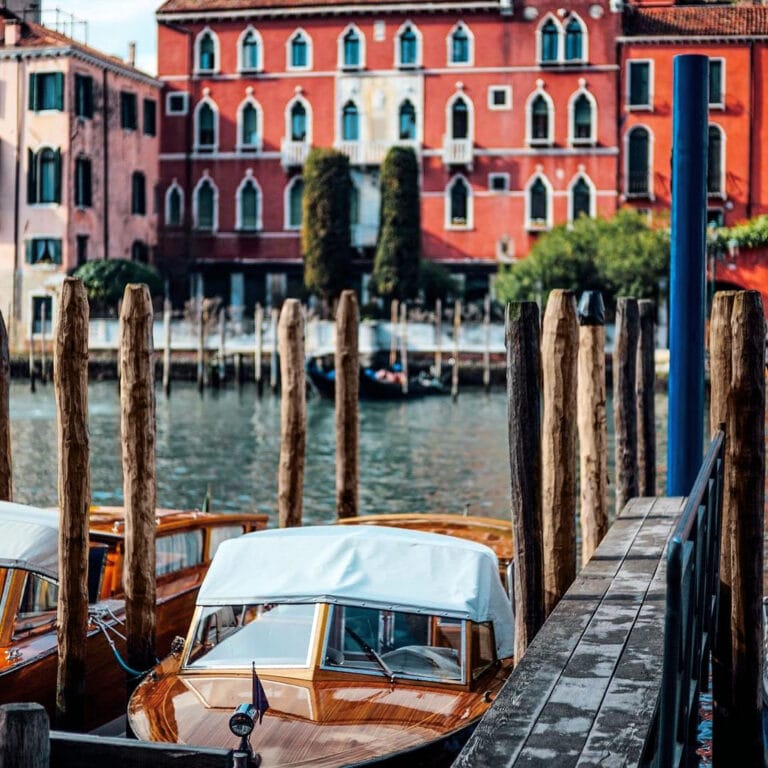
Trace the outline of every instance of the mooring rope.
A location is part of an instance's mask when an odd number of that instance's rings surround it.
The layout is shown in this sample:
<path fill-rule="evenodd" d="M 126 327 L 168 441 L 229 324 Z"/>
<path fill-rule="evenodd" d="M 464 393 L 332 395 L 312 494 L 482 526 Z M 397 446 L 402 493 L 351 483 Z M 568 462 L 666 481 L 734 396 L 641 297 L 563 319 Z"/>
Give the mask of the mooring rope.
<path fill-rule="evenodd" d="M 107 607 L 102 607 L 95 610 L 89 611 L 89 619 L 97 628 L 101 630 L 105 638 L 112 650 L 114 656 L 118 664 L 131 678 L 136 679 L 141 678 L 149 672 L 151 668 L 144 671 L 138 671 L 129 666 L 125 661 L 117 648 L 114 640 L 110 635 L 111 631 L 118 637 L 125 641 L 126 637 L 122 634 L 112 625 L 105 621 L 104 616 L 107 616 L 119 624 L 125 624 Z"/>

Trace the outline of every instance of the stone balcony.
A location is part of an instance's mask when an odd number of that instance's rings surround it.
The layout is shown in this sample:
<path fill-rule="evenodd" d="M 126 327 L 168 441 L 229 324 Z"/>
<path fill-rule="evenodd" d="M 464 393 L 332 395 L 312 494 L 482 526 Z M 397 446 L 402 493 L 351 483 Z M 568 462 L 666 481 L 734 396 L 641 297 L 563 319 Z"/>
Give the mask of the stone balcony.
<path fill-rule="evenodd" d="M 443 140 L 443 161 L 445 166 L 450 166 L 463 165 L 472 168 L 473 158 L 473 141 L 470 139 L 457 139 L 445 136 Z"/>
<path fill-rule="evenodd" d="M 303 166 L 308 154 L 310 147 L 309 143 L 304 141 L 296 141 L 285 138 L 281 140 L 281 165 L 286 170 L 292 167 Z"/>

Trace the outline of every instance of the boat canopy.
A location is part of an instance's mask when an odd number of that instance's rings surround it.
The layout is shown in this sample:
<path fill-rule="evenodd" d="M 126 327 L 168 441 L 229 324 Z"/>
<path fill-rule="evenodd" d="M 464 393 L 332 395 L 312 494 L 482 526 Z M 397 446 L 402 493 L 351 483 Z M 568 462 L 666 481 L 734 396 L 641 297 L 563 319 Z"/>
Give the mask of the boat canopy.
<path fill-rule="evenodd" d="M 54 509 L 45 509 L 9 502 L 0 502 L 0 567 L 22 568 L 36 572 L 55 580 L 58 572 L 58 541 L 59 519 L 58 511 Z"/>
<path fill-rule="evenodd" d="M 500 580 L 496 554 L 487 546 L 449 536 L 387 527 L 328 525 L 268 530 L 249 534 L 223 542 L 216 553 L 198 594 L 197 603 L 204 606 L 270 603 L 331 603 L 443 616 L 480 622 L 493 621 L 498 658 L 513 655 L 514 622 L 511 605 Z"/>

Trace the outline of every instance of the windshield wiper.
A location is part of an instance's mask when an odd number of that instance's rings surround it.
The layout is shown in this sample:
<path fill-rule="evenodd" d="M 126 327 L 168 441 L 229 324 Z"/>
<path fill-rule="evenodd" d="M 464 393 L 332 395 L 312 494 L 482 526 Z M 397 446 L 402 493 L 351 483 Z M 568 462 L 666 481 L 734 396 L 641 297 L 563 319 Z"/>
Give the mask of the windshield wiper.
<path fill-rule="evenodd" d="M 376 662 L 388 678 L 393 685 L 395 681 L 395 674 L 392 670 L 386 663 L 378 652 L 377 652 L 359 635 L 348 625 L 345 625 L 345 631 L 360 647 L 369 658 Z"/>

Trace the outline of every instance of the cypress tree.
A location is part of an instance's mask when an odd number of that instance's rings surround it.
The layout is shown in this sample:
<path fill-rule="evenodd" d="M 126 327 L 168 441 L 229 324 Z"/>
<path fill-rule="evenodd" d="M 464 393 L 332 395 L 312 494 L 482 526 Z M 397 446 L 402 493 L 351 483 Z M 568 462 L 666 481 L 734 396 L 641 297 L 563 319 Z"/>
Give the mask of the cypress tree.
<path fill-rule="evenodd" d="M 373 281 L 377 294 L 387 298 L 409 299 L 415 297 L 419 288 L 420 241 L 420 206 L 418 182 L 418 160 L 412 148 L 392 147 L 388 152 L 381 166 L 381 194 L 380 229 L 373 269 Z"/>
<path fill-rule="evenodd" d="M 304 261 L 304 281 L 306 289 L 318 295 L 329 305 L 344 288 L 350 287 L 351 271 L 350 215 L 351 183 L 349 160 L 344 154 L 326 148 L 314 148 L 310 152 L 304 165 L 303 174 L 304 188 L 302 206 L 301 242 Z"/>

